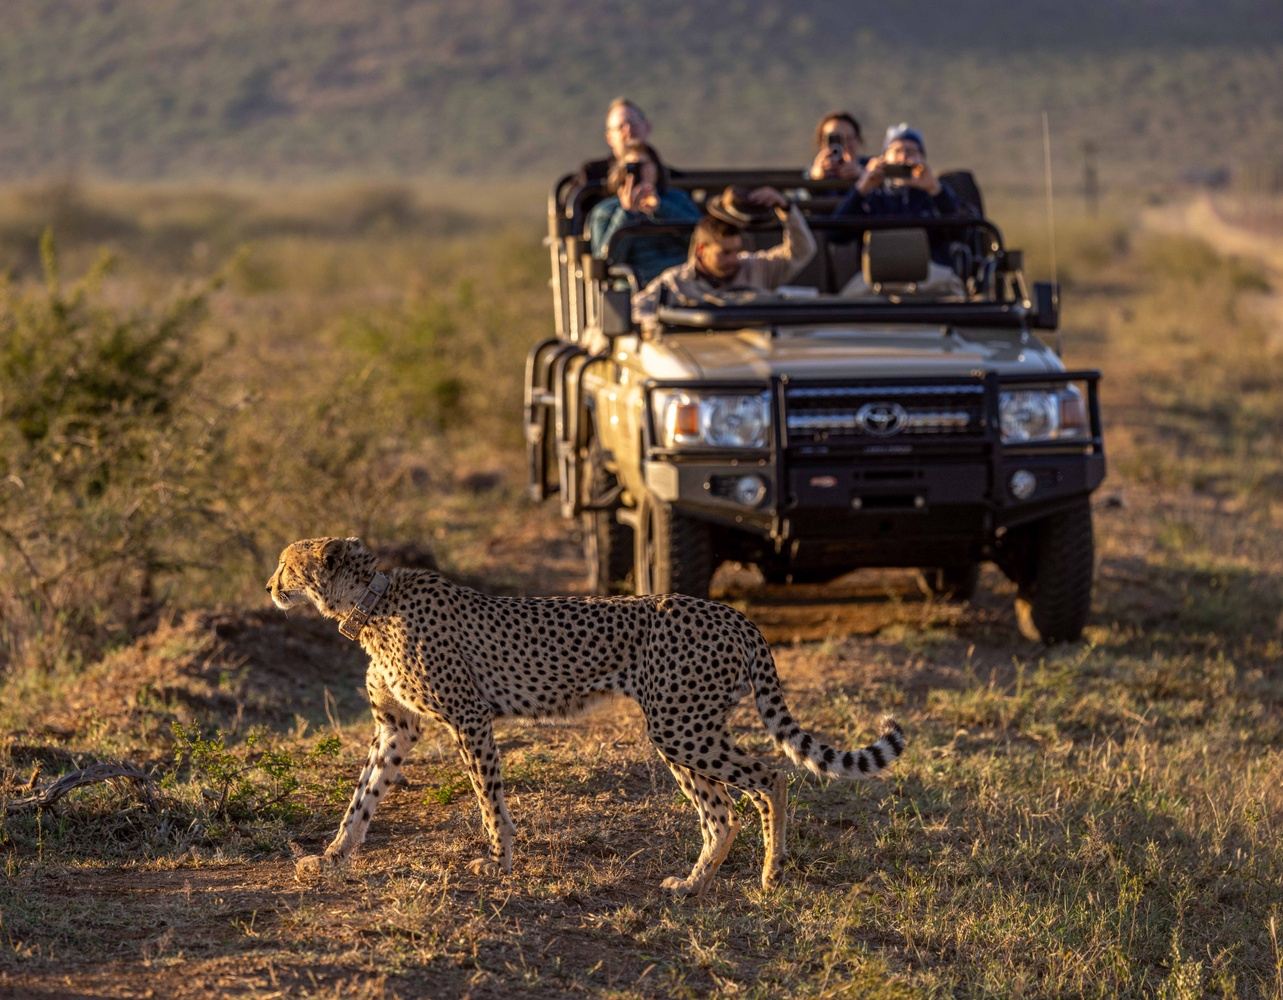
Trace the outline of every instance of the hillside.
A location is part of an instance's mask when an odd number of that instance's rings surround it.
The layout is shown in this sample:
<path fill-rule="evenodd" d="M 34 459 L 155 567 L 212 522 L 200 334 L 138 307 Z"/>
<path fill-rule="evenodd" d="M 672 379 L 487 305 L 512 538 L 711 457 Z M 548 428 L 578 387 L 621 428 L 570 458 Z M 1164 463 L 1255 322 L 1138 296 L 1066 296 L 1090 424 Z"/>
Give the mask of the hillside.
<path fill-rule="evenodd" d="M 608 97 L 627 91 L 645 104 L 660 127 L 655 138 L 673 160 L 688 163 L 740 160 L 799 162 L 818 112 L 850 106 L 875 134 L 889 121 L 909 118 L 926 129 L 939 159 L 981 166 L 991 179 L 1028 179 L 1041 157 L 1040 111 L 1050 111 L 1061 168 L 1076 168 L 1083 140 L 1100 144 L 1102 178 L 1114 185 L 1168 180 L 1189 170 L 1259 161 L 1283 139 L 1283 8 L 1276 4 L 1179 0 L 1118 5 L 1099 0 L 1069 6 L 1044 0 L 981 11 L 970 5 L 811 0 L 785 6 L 754 3 L 599 5 L 576 0 L 483 0 L 465 5 L 403 0 L 371 8 L 348 0 L 96 0 L 9 0 L 0 48 L 0 178 L 79 173 L 130 179 L 243 176 L 255 179 L 343 174 L 508 175 L 523 168 L 541 176 L 600 146 L 600 113 Z"/>

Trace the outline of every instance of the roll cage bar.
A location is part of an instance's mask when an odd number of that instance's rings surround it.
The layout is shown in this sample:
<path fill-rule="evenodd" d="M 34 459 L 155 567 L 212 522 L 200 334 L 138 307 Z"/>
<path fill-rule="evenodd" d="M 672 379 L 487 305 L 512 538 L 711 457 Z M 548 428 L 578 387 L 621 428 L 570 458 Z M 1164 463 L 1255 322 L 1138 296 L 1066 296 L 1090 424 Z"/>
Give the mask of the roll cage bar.
<path fill-rule="evenodd" d="M 693 308 L 663 307 L 658 318 L 663 326 L 680 329 L 730 329 L 748 326 L 841 321 L 1053 328 L 1055 312 L 1033 307 L 1023 275 L 1021 253 L 1005 249 L 1002 232 L 994 222 L 981 216 L 938 219 L 913 219 L 878 217 L 831 218 L 829 212 L 850 189 L 848 181 L 808 179 L 794 168 L 683 170 L 670 177 L 669 186 L 687 191 L 698 204 L 729 185 L 772 186 L 784 190 L 804 213 L 817 242 L 817 257 L 806 268 L 816 286 L 836 291 L 840 285 L 836 256 L 847 253 L 846 268 L 858 267 L 858 241 L 869 230 L 919 228 L 936 240 L 949 239 L 951 251 L 961 256 L 957 269 L 967 274 L 974 296 L 965 302 L 873 302 L 824 298 Z M 578 343 L 588 328 L 601 328 L 604 293 L 631 294 L 639 290 L 630 266 L 613 262 L 631 240 L 660 235 L 688 236 L 696 224 L 640 222 L 622 228 L 612 236 L 604 259 L 593 257 L 584 231 L 589 210 L 604 194 L 604 185 L 567 173 L 554 184 L 548 198 L 548 231 L 556 337 Z M 750 237 L 781 228 L 774 219 L 764 225 L 745 228 Z M 969 174 L 966 182 L 975 190 Z"/>

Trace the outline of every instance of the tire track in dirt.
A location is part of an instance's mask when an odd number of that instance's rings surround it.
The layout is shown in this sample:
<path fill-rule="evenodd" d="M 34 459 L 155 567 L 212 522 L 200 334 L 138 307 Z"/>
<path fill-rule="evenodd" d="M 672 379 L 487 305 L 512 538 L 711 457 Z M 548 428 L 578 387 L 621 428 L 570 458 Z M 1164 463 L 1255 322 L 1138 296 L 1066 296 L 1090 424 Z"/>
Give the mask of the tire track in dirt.
<path fill-rule="evenodd" d="M 1222 214 L 1212 196 L 1206 193 L 1192 200 L 1147 209 L 1141 218 L 1146 228 L 1161 233 L 1202 239 L 1221 255 L 1242 257 L 1258 262 L 1266 274 L 1271 290 L 1253 294 L 1252 306 L 1268 326 L 1267 349 L 1271 355 L 1283 354 L 1283 287 L 1283 239 L 1266 233 L 1255 232 L 1236 225 Z"/>

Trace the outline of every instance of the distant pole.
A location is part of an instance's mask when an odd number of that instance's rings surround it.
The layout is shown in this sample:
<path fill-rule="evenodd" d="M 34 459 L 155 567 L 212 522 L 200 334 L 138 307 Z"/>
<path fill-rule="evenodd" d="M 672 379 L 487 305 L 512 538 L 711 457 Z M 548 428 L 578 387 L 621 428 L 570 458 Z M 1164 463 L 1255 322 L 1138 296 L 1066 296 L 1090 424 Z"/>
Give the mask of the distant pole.
<path fill-rule="evenodd" d="M 1090 216 L 1097 216 L 1099 208 L 1099 182 L 1096 161 L 1097 148 L 1094 142 L 1089 140 L 1082 143 L 1083 161 L 1083 192 L 1086 212 Z"/>

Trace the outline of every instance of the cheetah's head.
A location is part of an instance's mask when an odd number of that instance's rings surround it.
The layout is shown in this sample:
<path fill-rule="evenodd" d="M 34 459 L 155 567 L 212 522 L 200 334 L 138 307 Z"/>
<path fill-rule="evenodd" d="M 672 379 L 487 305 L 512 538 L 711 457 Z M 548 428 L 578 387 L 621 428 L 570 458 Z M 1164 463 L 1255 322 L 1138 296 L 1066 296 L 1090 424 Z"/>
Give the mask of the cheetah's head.
<path fill-rule="evenodd" d="M 310 601 L 324 616 L 337 617 L 347 613 L 366 588 L 376 569 L 376 557 L 358 537 L 305 539 L 292 542 L 282 552 L 276 569 L 266 587 L 276 607 L 287 610 L 304 600 Z"/>

